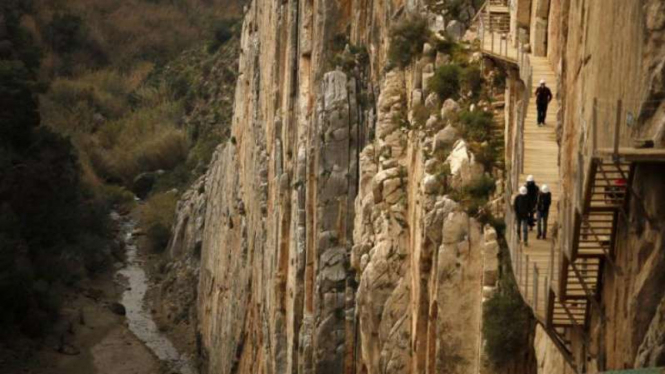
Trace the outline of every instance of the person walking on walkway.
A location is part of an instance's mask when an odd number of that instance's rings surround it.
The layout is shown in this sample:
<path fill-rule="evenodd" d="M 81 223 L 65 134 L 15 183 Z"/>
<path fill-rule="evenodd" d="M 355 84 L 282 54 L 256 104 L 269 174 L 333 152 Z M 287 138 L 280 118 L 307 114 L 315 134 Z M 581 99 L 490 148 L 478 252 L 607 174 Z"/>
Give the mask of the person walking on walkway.
<path fill-rule="evenodd" d="M 528 224 L 529 216 L 531 211 L 530 202 L 527 195 L 527 188 L 523 185 L 519 190 L 519 195 L 516 196 L 514 200 L 514 209 L 517 225 L 517 234 L 518 240 L 523 241 L 524 245 L 528 247 Z"/>
<path fill-rule="evenodd" d="M 527 181 L 525 185 L 527 192 L 527 196 L 529 204 L 529 221 L 528 223 L 531 230 L 532 230 L 536 223 L 534 217 L 536 210 L 538 199 L 539 189 L 535 182 L 533 175 L 527 175 Z"/>
<path fill-rule="evenodd" d="M 548 219 L 549 211 L 551 204 L 551 193 L 548 186 L 545 184 L 541 187 L 541 191 L 538 196 L 537 211 L 537 233 L 538 231 L 537 239 L 546 239 L 547 237 Z"/>
<path fill-rule="evenodd" d="M 545 125 L 545 122 L 547 111 L 548 106 L 553 97 L 551 90 L 546 86 L 545 80 L 540 79 L 540 85 L 536 91 L 536 100 L 538 116 L 538 126 L 542 126 Z"/>

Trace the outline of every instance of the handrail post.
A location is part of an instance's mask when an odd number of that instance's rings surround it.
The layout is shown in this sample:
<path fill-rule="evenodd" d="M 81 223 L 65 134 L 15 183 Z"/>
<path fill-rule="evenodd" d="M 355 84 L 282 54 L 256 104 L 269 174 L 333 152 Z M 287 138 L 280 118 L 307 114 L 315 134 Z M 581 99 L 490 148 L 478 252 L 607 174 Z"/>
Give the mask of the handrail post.
<path fill-rule="evenodd" d="M 516 260 L 516 273 L 515 275 L 518 288 L 520 288 L 521 278 L 521 261 L 520 246 L 519 241 L 516 245 L 516 250 L 515 254 Z"/>
<path fill-rule="evenodd" d="M 526 255 L 525 270 L 525 279 L 524 284 L 525 282 L 524 288 L 524 292 L 525 298 L 528 302 L 528 298 L 529 292 L 528 294 L 529 286 L 528 288 L 529 276 L 529 257 L 530 256 Z"/>
<path fill-rule="evenodd" d="M 548 312 L 549 308 L 549 295 L 548 291 L 549 283 L 549 278 L 550 277 L 546 276 L 545 281 L 543 285 L 543 297 L 544 303 L 543 301 L 544 308 L 545 320 L 547 321 Z"/>
<path fill-rule="evenodd" d="M 533 267 L 533 279 L 534 277 L 533 284 L 533 296 L 534 314 L 537 314 L 538 308 L 538 298 L 539 278 L 539 274 L 538 269 L 535 262 L 534 262 Z"/>
<path fill-rule="evenodd" d="M 550 265 L 549 274 L 549 279 L 552 280 L 553 280 L 554 274 L 554 266 L 555 268 L 554 259 L 554 245 L 550 245 L 550 256 L 549 267 Z"/>
<path fill-rule="evenodd" d="M 614 140 L 614 146 L 613 157 L 614 161 L 617 161 L 619 156 L 620 131 L 621 120 L 622 108 L 622 101 L 620 98 L 617 103 L 616 121 L 615 125 Z"/>
<path fill-rule="evenodd" d="M 596 97 L 594 97 L 592 112 L 592 151 L 591 155 L 594 157 L 597 149 L 597 140 L 598 142 L 597 135 L 597 109 L 598 101 Z"/>

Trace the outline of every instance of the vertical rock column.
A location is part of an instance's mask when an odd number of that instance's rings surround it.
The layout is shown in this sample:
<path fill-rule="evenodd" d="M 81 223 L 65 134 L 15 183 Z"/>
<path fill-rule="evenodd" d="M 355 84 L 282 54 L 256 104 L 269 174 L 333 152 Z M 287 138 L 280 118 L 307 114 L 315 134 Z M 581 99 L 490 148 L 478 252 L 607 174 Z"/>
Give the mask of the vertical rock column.
<path fill-rule="evenodd" d="M 353 318 L 354 314 L 354 291 L 348 289 L 353 278 L 349 270 L 348 257 L 352 243 L 354 190 L 350 186 L 356 184 L 355 168 L 356 162 L 355 157 L 356 151 L 352 145 L 357 137 L 357 125 L 349 97 L 353 94 L 354 82 L 348 80 L 344 73 L 336 71 L 325 74 L 322 82 L 314 119 L 318 145 L 315 155 L 317 159 L 316 220 L 315 266 L 316 270 L 314 297 L 314 324 L 313 349 L 314 369 L 317 374 L 330 373 L 343 373 L 354 357 L 346 357 L 349 345 L 353 346 L 354 336 Z"/>

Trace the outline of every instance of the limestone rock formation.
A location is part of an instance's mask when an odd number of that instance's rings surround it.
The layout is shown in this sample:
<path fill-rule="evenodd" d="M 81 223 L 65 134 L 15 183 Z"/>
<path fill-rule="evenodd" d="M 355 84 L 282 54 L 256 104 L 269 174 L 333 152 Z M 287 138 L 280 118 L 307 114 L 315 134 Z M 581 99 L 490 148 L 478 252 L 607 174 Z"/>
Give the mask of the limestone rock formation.
<path fill-rule="evenodd" d="M 418 131 L 405 125 L 406 115 L 417 102 L 438 113 L 442 104 L 437 96 L 427 91 L 427 80 L 434 70 L 432 62 L 413 72 L 395 69 L 382 75 L 387 47 L 377 35 L 387 36 L 391 19 L 400 6 L 351 4 L 349 10 L 340 3 L 313 4 L 281 3 L 255 0 L 248 7 L 242 33 L 240 65 L 231 140 L 218 148 L 205 179 L 205 197 L 190 199 L 190 212 L 199 209 L 198 202 L 205 200 L 205 226 L 200 234 L 202 246 L 197 318 L 205 373 L 399 373 L 432 372 L 468 373 L 480 366 L 478 329 L 481 315 L 484 240 L 480 224 L 466 214 L 460 205 L 442 194 L 449 183 L 443 166 L 449 150 L 432 156 L 422 150 L 430 149 L 442 121 Z M 349 26 L 352 44 L 365 45 L 371 50 L 370 65 L 330 71 L 324 62 L 331 57 L 329 40 Z M 198 220 L 181 217 L 175 230 L 189 239 L 171 241 L 171 252 L 180 253 L 183 241 L 199 239 Z M 443 135 L 443 142 L 452 142 L 458 135 L 451 126 Z M 421 4 L 405 4 L 412 11 Z"/>

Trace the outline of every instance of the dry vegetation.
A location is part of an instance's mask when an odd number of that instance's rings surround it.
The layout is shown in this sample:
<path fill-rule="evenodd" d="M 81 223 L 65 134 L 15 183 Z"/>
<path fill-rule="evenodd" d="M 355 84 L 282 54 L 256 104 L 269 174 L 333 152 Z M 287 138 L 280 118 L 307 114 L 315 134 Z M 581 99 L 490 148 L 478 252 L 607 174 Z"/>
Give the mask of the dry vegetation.
<path fill-rule="evenodd" d="M 189 140 L 181 123 L 186 111 L 186 96 L 192 84 L 190 75 L 181 74 L 176 82 L 169 81 L 161 69 L 194 45 L 213 53 L 237 31 L 237 25 L 227 17 L 238 13 L 242 2 L 221 5 L 221 1 L 185 0 L 175 1 L 117 0 L 34 0 L 33 13 L 23 17 L 22 23 L 41 47 L 43 57 L 40 75 L 42 80 L 49 83 L 49 89 L 41 96 L 40 107 L 43 122 L 56 131 L 69 137 L 78 150 L 84 182 L 112 200 L 117 200 L 119 186 L 130 188 L 135 177 L 144 172 L 158 170 L 173 170 L 185 161 L 192 147 L 199 153 L 201 146 Z M 207 153 L 215 147 L 205 146 Z M 190 178 L 180 178 L 184 184 Z"/>
<path fill-rule="evenodd" d="M 241 0 L 235 9 L 223 0 L 0 0 L 0 103 L 0 138 L 0 304 L 8 306 L 0 312 L 0 345 L 23 334 L 35 338 L 44 337 L 58 317 L 62 289 L 95 275 L 114 262 L 113 229 L 108 215 L 112 206 L 125 213 L 135 206 L 136 176 L 145 172 L 156 177 L 152 191 L 139 211 L 150 246 L 156 251 L 163 250 L 167 244 L 179 194 L 197 174 L 203 172 L 215 146 L 225 138 L 224 130 L 230 118 L 229 100 L 218 100 L 215 92 L 235 80 L 234 61 L 237 57 L 238 23 L 226 17 L 240 14 Z M 206 108 L 206 116 L 190 113 L 201 106 Z M 204 85 L 207 80 L 214 80 L 217 85 Z M 211 69 L 224 74 L 209 74 Z"/>
<path fill-rule="evenodd" d="M 201 80 L 215 60 L 216 54 L 239 32 L 242 0 L 32 0 L 21 19 L 21 25 L 37 46 L 41 56 L 41 66 L 36 73 L 44 88 L 39 103 L 42 123 L 70 139 L 76 150 L 83 185 L 98 198 L 125 210 L 134 203 L 133 187 L 136 177 L 143 173 L 160 171 L 153 195 L 146 203 L 146 212 L 156 211 L 160 214 L 144 214 L 146 230 L 155 246 L 164 245 L 169 229 L 177 194 L 164 195 L 163 191 L 184 190 L 189 182 L 204 171 L 214 149 L 223 139 L 223 133 L 214 127 L 190 129 L 183 121 L 206 93 L 201 92 Z M 228 81 L 235 81 L 233 67 L 229 65 Z M 218 127 L 230 119 L 230 115 L 215 121 Z M 226 112 L 219 108 L 213 108 L 217 112 Z"/>

